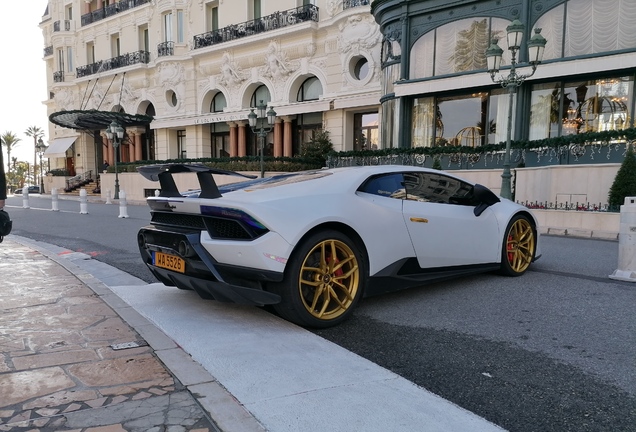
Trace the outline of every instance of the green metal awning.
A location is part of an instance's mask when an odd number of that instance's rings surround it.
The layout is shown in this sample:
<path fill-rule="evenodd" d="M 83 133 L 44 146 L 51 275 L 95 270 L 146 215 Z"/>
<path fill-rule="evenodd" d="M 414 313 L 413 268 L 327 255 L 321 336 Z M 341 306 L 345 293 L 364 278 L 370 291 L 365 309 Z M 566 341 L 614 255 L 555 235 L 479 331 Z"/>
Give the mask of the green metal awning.
<path fill-rule="evenodd" d="M 118 112 L 91 110 L 74 110 L 70 111 L 62 111 L 54 113 L 49 116 L 49 120 L 53 123 L 59 126 L 84 131 L 105 130 L 113 120 L 117 121 L 121 126 L 125 128 L 137 126 L 146 126 L 152 122 L 153 116 L 138 114 L 130 114 L 122 112 Z"/>

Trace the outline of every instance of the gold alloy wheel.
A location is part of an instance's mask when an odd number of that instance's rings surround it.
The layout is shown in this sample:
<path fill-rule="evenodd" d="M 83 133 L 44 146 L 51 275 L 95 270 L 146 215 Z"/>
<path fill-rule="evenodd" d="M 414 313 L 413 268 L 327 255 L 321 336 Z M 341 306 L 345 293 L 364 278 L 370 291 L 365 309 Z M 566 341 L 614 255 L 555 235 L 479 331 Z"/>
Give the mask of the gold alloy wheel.
<path fill-rule="evenodd" d="M 514 222 L 509 231 L 507 236 L 506 247 L 506 255 L 510 266 L 513 271 L 517 273 L 523 273 L 530 265 L 534 255 L 535 247 L 535 236 L 530 222 L 524 218 L 520 218 Z"/>
<path fill-rule="evenodd" d="M 319 243 L 309 251 L 302 264 L 299 280 L 300 297 L 306 310 L 313 316 L 321 320 L 329 320 L 337 318 L 346 312 L 351 306 L 359 289 L 360 279 L 360 269 L 357 258 L 352 249 L 345 243 L 339 240 L 329 239 Z"/>

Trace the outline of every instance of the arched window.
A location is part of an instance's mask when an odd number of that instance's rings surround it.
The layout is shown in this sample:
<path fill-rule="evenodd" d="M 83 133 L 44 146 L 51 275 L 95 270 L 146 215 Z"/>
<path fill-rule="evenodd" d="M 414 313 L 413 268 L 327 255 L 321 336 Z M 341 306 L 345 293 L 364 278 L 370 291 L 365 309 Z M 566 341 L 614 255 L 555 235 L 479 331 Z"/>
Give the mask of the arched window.
<path fill-rule="evenodd" d="M 218 92 L 214 97 L 210 105 L 210 112 L 223 112 L 224 108 L 227 106 L 227 102 L 225 97 L 223 93 L 222 92 Z"/>
<path fill-rule="evenodd" d="M 455 21 L 441 26 L 421 36 L 413 45 L 411 51 L 410 75 L 411 79 L 467 72 L 486 68 L 486 59 L 485 52 L 493 38 L 505 38 L 506 28 L 511 22 L 500 18 L 472 17 Z M 502 64 L 510 65 L 510 51 L 504 50 Z"/>
<path fill-rule="evenodd" d="M 267 86 L 261 84 L 254 92 L 251 99 L 250 104 L 251 107 L 257 107 L 261 102 L 266 105 L 271 101 L 271 95 Z"/>
<path fill-rule="evenodd" d="M 297 99 L 298 102 L 318 100 L 322 93 L 322 86 L 319 80 L 315 77 L 310 77 L 304 81 L 300 88 L 298 92 Z"/>

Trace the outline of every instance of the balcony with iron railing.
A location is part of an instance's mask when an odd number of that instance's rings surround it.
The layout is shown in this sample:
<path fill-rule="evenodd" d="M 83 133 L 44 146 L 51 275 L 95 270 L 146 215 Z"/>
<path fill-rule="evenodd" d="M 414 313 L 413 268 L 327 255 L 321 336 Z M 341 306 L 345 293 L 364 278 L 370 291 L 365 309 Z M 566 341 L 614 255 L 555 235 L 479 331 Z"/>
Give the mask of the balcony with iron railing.
<path fill-rule="evenodd" d="M 56 32 L 65 31 L 67 32 L 72 30 L 73 28 L 73 21 L 71 20 L 58 20 L 53 23 L 53 31 Z"/>
<path fill-rule="evenodd" d="M 150 60 L 150 53 L 146 51 L 135 51 L 137 52 L 128 53 L 109 59 L 100 61 L 87 65 L 76 68 L 76 76 L 79 78 L 128 66 L 136 64 L 147 64 Z"/>
<path fill-rule="evenodd" d="M 264 17 L 233 25 L 194 36 L 193 49 L 201 48 L 246 37 L 297 24 L 309 21 L 319 22 L 319 10 L 317 6 L 313 5 L 304 5 L 299 7 L 284 11 L 280 11 Z"/>
<path fill-rule="evenodd" d="M 159 43 L 157 47 L 157 53 L 158 57 L 170 56 L 174 55 L 174 42 L 172 41 L 167 41 L 165 42 Z"/>
<path fill-rule="evenodd" d="M 119 0 L 121 1 L 108 5 L 106 5 L 101 8 L 81 16 L 81 25 L 85 26 L 109 17 L 142 5 L 149 3 L 152 0 Z"/>
<path fill-rule="evenodd" d="M 57 71 L 53 73 L 53 80 L 55 83 L 59 83 L 64 82 L 64 71 Z"/>
<path fill-rule="evenodd" d="M 52 45 L 50 46 L 45 47 L 43 52 L 43 56 L 46 57 L 53 55 L 53 47 Z"/>
<path fill-rule="evenodd" d="M 347 9 L 361 6 L 365 6 L 370 4 L 370 0 L 344 0 L 343 3 L 343 9 Z"/>

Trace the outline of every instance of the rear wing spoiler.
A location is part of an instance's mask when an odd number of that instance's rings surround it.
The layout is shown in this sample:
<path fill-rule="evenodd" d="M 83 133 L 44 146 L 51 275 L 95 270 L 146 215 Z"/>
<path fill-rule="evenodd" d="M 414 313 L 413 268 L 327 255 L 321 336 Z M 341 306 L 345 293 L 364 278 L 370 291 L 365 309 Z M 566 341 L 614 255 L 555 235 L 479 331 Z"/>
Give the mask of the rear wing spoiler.
<path fill-rule="evenodd" d="M 199 197 L 211 199 L 222 197 L 212 174 L 223 175 L 231 175 L 253 179 L 257 176 L 243 174 L 233 171 L 211 168 L 201 164 L 158 164 L 138 167 L 137 170 L 142 176 L 152 181 L 159 181 L 161 191 L 159 197 L 181 197 L 173 177 L 173 173 L 179 173 L 196 172 L 201 190 Z"/>

